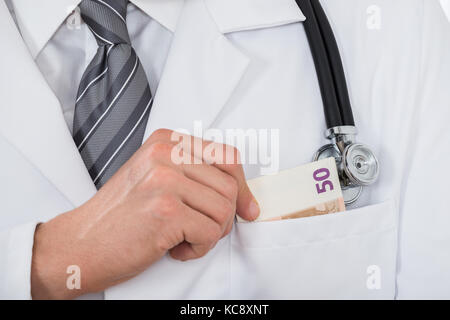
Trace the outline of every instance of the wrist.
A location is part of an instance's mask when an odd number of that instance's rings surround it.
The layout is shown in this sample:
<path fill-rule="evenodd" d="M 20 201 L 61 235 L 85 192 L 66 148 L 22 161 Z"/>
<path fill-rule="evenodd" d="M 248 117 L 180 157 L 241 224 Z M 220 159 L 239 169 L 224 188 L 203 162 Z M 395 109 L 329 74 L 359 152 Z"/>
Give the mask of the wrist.
<path fill-rule="evenodd" d="M 75 278 L 68 278 L 72 276 L 77 277 L 78 274 L 68 273 L 68 271 L 72 272 L 69 266 L 75 266 L 87 273 L 87 267 L 81 259 L 83 256 L 80 251 L 80 247 L 76 243 L 75 238 L 70 230 L 73 226 L 70 220 L 67 221 L 71 212 L 69 212 L 45 223 L 38 225 L 35 232 L 31 270 L 31 294 L 33 299 L 72 299 L 89 292 L 87 283 L 84 274 L 80 274 L 81 285 L 78 287 L 73 285 Z"/>

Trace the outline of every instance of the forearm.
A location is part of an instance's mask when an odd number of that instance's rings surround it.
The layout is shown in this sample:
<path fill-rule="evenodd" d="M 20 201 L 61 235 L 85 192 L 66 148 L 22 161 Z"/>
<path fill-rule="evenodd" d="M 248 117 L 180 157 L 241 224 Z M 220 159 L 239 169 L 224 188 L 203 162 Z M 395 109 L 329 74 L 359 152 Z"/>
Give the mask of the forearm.
<path fill-rule="evenodd" d="M 89 202 L 83 206 L 58 216 L 51 220 L 38 226 L 35 232 L 31 268 L 31 293 L 32 299 L 72 299 L 90 293 L 101 292 L 110 287 L 130 279 L 140 271 L 134 265 L 126 271 L 121 270 L 126 267 L 127 260 L 116 258 L 122 254 L 127 254 L 131 251 L 120 247 L 121 240 L 114 234 L 118 226 L 111 226 L 109 221 L 102 221 L 102 217 L 111 216 L 113 221 L 118 222 L 119 218 L 114 218 L 114 213 L 104 211 L 94 204 Z M 78 277 L 80 287 L 74 286 L 74 276 Z M 164 254 L 159 252 L 151 262 L 155 261 Z M 75 275 L 70 267 L 74 267 L 79 273 Z M 135 228 L 129 228 L 131 232 Z M 151 252 L 155 250 L 147 250 Z"/>

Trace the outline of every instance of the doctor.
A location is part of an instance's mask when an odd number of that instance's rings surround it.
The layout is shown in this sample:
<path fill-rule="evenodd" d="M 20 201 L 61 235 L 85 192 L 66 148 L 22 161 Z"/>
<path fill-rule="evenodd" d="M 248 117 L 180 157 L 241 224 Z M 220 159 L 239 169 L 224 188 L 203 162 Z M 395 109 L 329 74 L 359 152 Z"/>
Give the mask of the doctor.
<path fill-rule="evenodd" d="M 279 168 L 288 169 L 311 161 L 311 155 L 325 142 L 322 103 L 314 65 L 303 26 L 304 16 L 293 0 L 136 0 L 128 1 L 98 0 L 41 0 L 38 7 L 29 0 L 0 0 L 0 37 L 3 49 L 0 58 L 0 298 L 72 298 L 91 293 L 96 298 L 118 299 L 385 298 L 450 298 L 450 215 L 447 201 L 450 175 L 448 168 L 450 134 L 446 124 L 450 116 L 450 25 L 437 0 L 370 0 L 321 1 L 333 27 L 343 59 L 360 140 L 373 147 L 382 168 L 378 183 L 365 191 L 359 202 L 346 213 L 278 222 L 234 225 L 234 212 L 251 221 L 260 211 L 244 180 L 261 174 L 260 166 L 232 164 L 174 165 L 170 160 L 172 130 L 183 129 L 192 132 L 197 120 L 206 128 L 279 130 Z M 81 286 L 75 289 L 65 285 L 74 265 L 81 271 Z M 78 25 L 73 22 L 78 12 L 83 18 Z M 227 153 L 236 151 L 219 144 Z"/>

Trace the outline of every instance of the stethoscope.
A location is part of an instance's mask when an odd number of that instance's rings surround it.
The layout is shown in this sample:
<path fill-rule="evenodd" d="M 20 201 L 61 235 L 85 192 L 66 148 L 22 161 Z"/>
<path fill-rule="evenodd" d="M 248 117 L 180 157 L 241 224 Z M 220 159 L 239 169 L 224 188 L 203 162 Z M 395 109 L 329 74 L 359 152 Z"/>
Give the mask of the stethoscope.
<path fill-rule="evenodd" d="M 362 193 L 363 187 L 371 185 L 377 180 L 379 173 L 379 164 L 376 156 L 367 146 L 356 142 L 357 131 L 354 120 L 345 76 L 341 58 L 335 37 L 330 24 L 319 0 L 295 0 L 306 18 L 304 26 L 312 54 L 319 82 L 322 97 L 327 128 L 325 135 L 327 139 L 331 140 L 331 144 L 326 144 L 317 151 L 314 156 L 315 161 L 331 157 L 335 157 L 345 202 L 348 206 L 357 201 Z"/>

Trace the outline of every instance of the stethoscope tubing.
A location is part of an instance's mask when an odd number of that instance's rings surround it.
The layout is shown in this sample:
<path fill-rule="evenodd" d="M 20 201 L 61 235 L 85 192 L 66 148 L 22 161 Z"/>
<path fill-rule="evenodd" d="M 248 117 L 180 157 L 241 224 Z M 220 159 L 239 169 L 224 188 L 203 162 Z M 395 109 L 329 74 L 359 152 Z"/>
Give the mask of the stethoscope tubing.
<path fill-rule="evenodd" d="M 341 126 L 355 126 L 345 74 L 337 42 L 330 24 L 319 0 L 295 0 L 307 19 L 303 23 L 313 58 L 316 70 L 322 98 L 327 128 L 331 128 Z"/>
<path fill-rule="evenodd" d="M 332 73 L 338 101 L 340 108 L 342 121 L 344 126 L 355 126 L 354 120 L 345 73 L 340 53 L 336 39 L 328 18 L 323 8 L 320 4 L 319 0 L 310 0 L 319 25 L 329 61 Z"/>

